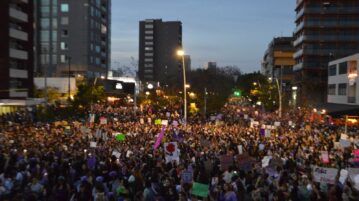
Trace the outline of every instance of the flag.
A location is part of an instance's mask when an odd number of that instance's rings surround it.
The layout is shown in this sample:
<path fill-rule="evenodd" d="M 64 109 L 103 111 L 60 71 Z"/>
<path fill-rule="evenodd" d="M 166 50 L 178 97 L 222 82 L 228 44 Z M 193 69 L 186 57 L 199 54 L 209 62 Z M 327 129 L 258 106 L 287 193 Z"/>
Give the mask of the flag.
<path fill-rule="evenodd" d="M 198 196 L 201 197 L 206 198 L 208 197 L 209 189 L 209 185 L 205 184 L 201 184 L 201 183 L 194 182 L 193 184 L 192 191 L 192 195 Z"/>
<path fill-rule="evenodd" d="M 157 139 L 154 145 L 154 149 L 156 149 L 160 146 L 162 138 L 164 137 L 164 133 L 166 125 L 165 127 L 163 124 L 161 132 L 157 138 Z"/>

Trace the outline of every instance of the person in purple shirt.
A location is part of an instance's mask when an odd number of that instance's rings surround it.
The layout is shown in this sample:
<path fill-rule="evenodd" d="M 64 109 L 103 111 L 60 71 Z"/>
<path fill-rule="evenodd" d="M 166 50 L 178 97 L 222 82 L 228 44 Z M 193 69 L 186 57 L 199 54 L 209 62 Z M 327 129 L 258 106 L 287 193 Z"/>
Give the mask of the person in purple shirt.
<path fill-rule="evenodd" d="M 225 196 L 225 201 L 237 201 L 237 197 L 230 184 L 225 184 L 224 187 L 225 193 L 224 198 Z"/>

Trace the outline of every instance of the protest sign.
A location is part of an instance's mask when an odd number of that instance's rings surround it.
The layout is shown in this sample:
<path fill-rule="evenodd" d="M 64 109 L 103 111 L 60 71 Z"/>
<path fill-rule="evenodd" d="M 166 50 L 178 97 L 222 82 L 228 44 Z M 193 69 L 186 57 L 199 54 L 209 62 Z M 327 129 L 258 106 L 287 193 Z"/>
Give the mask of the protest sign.
<path fill-rule="evenodd" d="M 313 171 L 313 175 L 315 183 L 316 182 L 332 184 L 335 184 L 335 179 L 338 172 L 338 170 L 334 168 L 326 168 L 322 167 L 314 166 Z"/>
<path fill-rule="evenodd" d="M 155 125 L 161 125 L 162 121 L 161 119 L 156 119 L 155 121 Z"/>
<path fill-rule="evenodd" d="M 341 134 L 340 140 L 341 139 L 347 140 L 348 139 L 348 135 L 346 134 Z"/>
<path fill-rule="evenodd" d="M 282 124 L 281 123 L 277 121 L 278 122 L 274 122 L 274 126 L 278 127 Z"/>
<path fill-rule="evenodd" d="M 288 125 L 291 126 L 292 126 L 293 122 L 292 121 L 288 121 Z"/>
<path fill-rule="evenodd" d="M 348 170 L 342 169 L 340 172 L 340 178 L 339 179 L 340 183 L 344 185 L 344 183 L 345 183 L 347 179 L 349 174 Z"/>
<path fill-rule="evenodd" d="M 348 174 L 350 181 L 354 184 L 354 188 L 359 191 L 359 168 L 349 168 L 348 170 Z"/>
<path fill-rule="evenodd" d="M 241 145 L 239 145 L 237 146 L 238 152 L 240 155 L 243 154 L 243 146 Z"/>
<path fill-rule="evenodd" d="M 359 162 L 359 149 L 355 150 L 354 151 L 354 162 Z"/>
<path fill-rule="evenodd" d="M 100 124 L 102 125 L 106 125 L 107 123 L 107 118 L 103 117 L 101 117 L 100 120 Z"/>
<path fill-rule="evenodd" d="M 216 119 L 216 116 L 210 116 L 210 120 L 213 121 L 217 120 Z"/>
<path fill-rule="evenodd" d="M 167 126 L 168 124 L 168 120 L 162 120 L 161 123 L 161 125 Z"/>
<path fill-rule="evenodd" d="M 323 163 L 326 163 L 324 164 L 331 162 L 329 160 L 329 156 L 328 151 L 321 151 L 321 158 Z"/>
<path fill-rule="evenodd" d="M 95 114 L 90 114 L 89 117 L 89 121 L 90 123 L 94 123 L 95 121 Z"/>
<path fill-rule="evenodd" d="M 232 164 L 233 166 L 233 156 L 231 155 L 222 155 L 221 157 L 220 155 L 220 160 L 221 170 L 223 170 L 223 171 L 228 169 Z"/>
<path fill-rule="evenodd" d="M 341 147 L 346 148 L 351 146 L 351 142 L 349 140 L 345 139 L 340 139 L 340 142 L 339 140 Z"/>
<path fill-rule="evenodd" d="M 179 160 L 180 152 L 178 148 L 177 142 L 168 142 L 164 144 L 165 155 L 166 163 L 171 163 L 169 162 L 176 161 L 178 165 L 180 160 L 180 158 Z"/>
<path fill-rule="evenodd" d="M 182 183 L 192 183 L 193 177 L 193 173 L 190 171 L 183 171 L 181 174 L 181 179 Z"/>
<path fill-rule="evenodd" d="M 245 121 L 246 120 L 248 119 L 248 115 L 246 113 L 244 116 Z"/>
<path fill-rule="evenodd" d="M 259 144 L 259 150 L 262 151 L 264 150 L 265 146 L 264 144 Z"/>
<path fill-rule="evenodd" d="M 121 153 L 116 150 L 115 149 L 112 153 L 112 156 L 115 156 L 116 158 L 120 158 L 121 154 Z"/>
<path fill-rule="evenodd" d="M 92 148 L 96 148 L 97 146 L 97 142 L 92 142 L 94 141 L 90 142 L 90 147 Z"/>
<path fill-rule="evenodd" d="M 265 136 L 266 138 L 270 138 L 271 136 L 271 130 L 269 129 L 265 129 Z"/>
<path fill-rule="evenodd" d="M 207 198 L 208 197 L 209 189 L 209 185 L 205 184 L 201 184 L 201 183 L 194 182 L 192 188 L 192 195 L 198 196 L 203 198 Z"/>
<path fill-rule="evenodd" d="M 117 141 L 124 141 L 125 139 L 125 134 L 121 133 L 117 133 L 115 138 L 116 138 Z"/>
<path fill-rule="evenodd" d="M 272 157 L 270 156 L 265 156 L 262 160 L 262 168 L 264 168 L 268 166 L 269 166 L 270 161 Z"/>

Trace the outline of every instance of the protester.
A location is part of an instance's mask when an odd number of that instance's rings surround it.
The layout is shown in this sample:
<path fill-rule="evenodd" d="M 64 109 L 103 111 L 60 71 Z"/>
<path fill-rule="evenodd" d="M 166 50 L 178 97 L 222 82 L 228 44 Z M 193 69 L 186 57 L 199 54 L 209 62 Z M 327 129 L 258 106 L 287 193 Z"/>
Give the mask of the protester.
<path fill-rule="evenodd" d="M 263 112 L 254 107 L 241 104 L 227 104 L 219 114 L 211 115 L 208 119 L 198 116 L 190 118 L 186 125 L 180 120 L 180 112 L 170 107 L 163 109 L 152 107 L 145 107 L 135 113 L 133 108 L 115 107 L 97 104 L 81 119 L 70 118 L 55 122 L 31 122 L 31 118 L 14 118 L 10 115 L 1 118 L 0 151 L 0 200 L 105 200 L 142 200 L 146 201 L 169 200 L 204 200 L 227 201 L 243 200 L 247 201 L 276 200 L 342 200 L 346 201 L 359 200 L 358 181 L 354 179 L 359 173 L 354 157 L 354 150 L 358 149 L 359 136 L 355 133 L 342 134 L 341 128 L 320 121 L 310 121 L 311 111 L 302 109 L 297 109 L 287 113 L 281 118 L 275 113 Z M 333 178 L 326 181 L 317 182 L 319 172 L 335 170 Z M 343 169 L 348 170 L 347 175 L 342 182 L 339 172 Z"/>

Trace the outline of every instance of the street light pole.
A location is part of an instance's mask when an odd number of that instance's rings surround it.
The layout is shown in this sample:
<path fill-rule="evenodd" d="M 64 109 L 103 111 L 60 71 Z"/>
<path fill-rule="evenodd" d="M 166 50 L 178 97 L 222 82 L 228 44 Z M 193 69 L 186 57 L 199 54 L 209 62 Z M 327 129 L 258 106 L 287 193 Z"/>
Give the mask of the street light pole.
<path fill-rule="evenodd" d="M 185 64 L 184 55 L 182 55 L 182 60 L 183 74 L 183 78 L 184 86 L 183 84 L 184 90 L 184 122 L 187 123 L 187 97 L 186 82 L 186 73 Z"/>
<path fill-rule="evenodd" d="M 179 50 L 176 54 L 182 57 L 182 63 L 183 79 L 183 84 L 184 100 L 184 121 L 186 125 L 187 122 L 187 99 L 186 82 L 186 72 L 185 65 L 184 52 L 183 50 Z"/>

